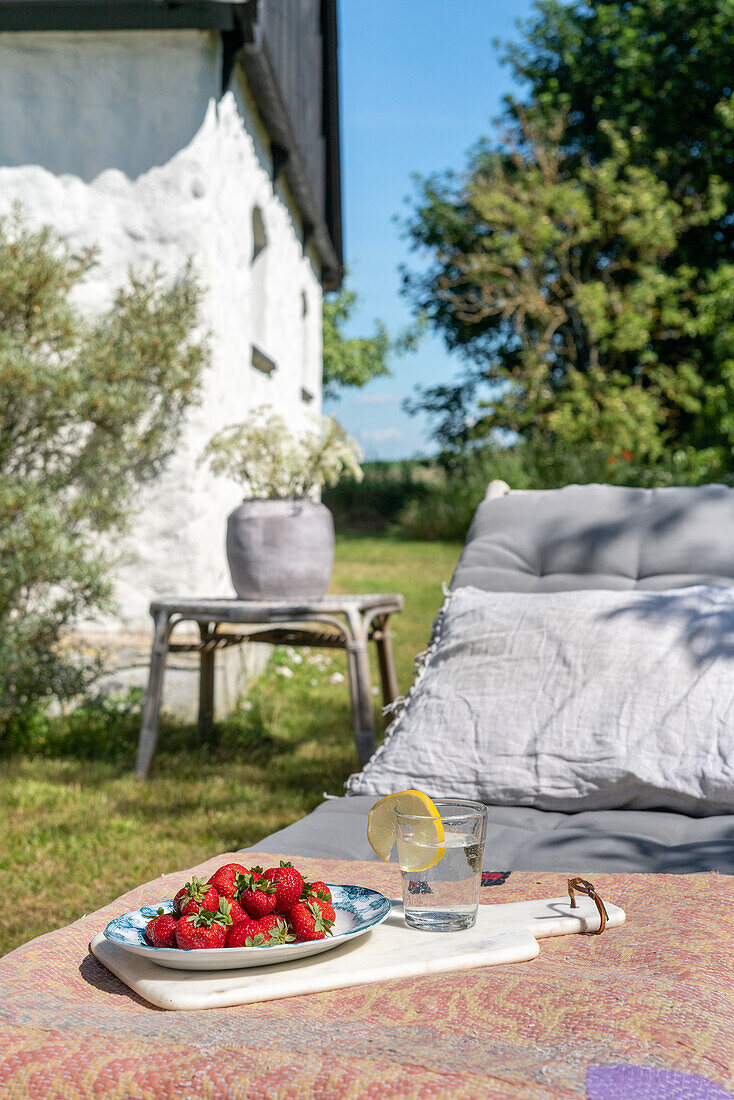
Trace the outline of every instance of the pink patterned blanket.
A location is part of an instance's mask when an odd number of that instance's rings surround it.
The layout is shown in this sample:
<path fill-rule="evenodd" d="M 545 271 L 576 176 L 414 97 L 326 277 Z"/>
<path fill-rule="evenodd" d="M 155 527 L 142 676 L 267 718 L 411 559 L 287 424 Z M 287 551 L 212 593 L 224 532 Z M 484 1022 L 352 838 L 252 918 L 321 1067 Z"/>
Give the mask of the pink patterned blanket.
<path fill-rule="evenodd" d="M 734 1089 L 734 880 L 725 876 L 590 875 L 600 893 L 627 910 L 627 925 L 598 937 L 572 936 L 545 941 L 534 962 L 426 977 L 208 1012 L 176 1013 L 158 1011 L 132 994 L 88 953 L 88 941 L 116 914 L 168 895 L 190 872 L 184 871 L 146 884 L 74 924 L 35 940 L 0 959 L 0 1097 L 70 1100 L 89 1097 L 186 1100 L 223 1097 L 338 1100 L 384 1100 L 450 1096 L 456 1100 L 484 1097 L 542 1100 L 578 1097 L 725 1097 Z M 311 878 L 364 884 L 394 895 L 400 891 L 398 870 L 387 864 L 298 859 Z M 565 877 L 554 873 L 485 876 L 484 903 L 564 894 Z M 238 856 L 227 853 L 190 870 L 202 874 Z"/>

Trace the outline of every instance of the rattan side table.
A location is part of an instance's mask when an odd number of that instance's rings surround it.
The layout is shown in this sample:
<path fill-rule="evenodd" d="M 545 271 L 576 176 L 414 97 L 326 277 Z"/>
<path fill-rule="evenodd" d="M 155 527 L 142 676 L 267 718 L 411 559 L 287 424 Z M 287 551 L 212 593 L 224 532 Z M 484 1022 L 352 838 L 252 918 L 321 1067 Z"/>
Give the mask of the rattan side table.
<path fill-rule="evenodd" d="M 214 659 L 216 650 L 248 641 L 342 649 L 346 650 L 354 735 L 360 766 L 368 760 L 376 747 L 368 647 L 370 640 L 376 644 L 384 706 L 388 706 L 397 697 L 398 691 L 389 621 L 391 615 L 404 609 L 403 596 L 395 594 L 381 595 L 331 595 L 316 599 L 261 601 L 247 601 L 236 599 L 164 599 L 151 602 L 150 610 L 154 623 L 149 679 L 138 746 L 135 770 L 139 778 L 147 777 L 158 740 L 159 715 L 166 661 L 169 652 L 200 652 L 198 735 L 201 740 L 211 734 L 214 712 Z M 170 641 L 174 628 L 182 622 L 197 622 L 200 641 L 180 644 Z M 236 632 L 221 629 L 226 625 L 244 626 Z M 327 629 L 303 628 L 307 622 Z"/>

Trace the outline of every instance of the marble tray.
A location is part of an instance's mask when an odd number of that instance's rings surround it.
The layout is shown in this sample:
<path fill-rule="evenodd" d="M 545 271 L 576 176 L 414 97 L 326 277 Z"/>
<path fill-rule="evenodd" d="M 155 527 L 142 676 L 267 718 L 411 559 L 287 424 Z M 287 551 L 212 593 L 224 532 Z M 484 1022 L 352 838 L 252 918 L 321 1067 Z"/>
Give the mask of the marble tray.
<path fill-rule="evenodd" d="M 464 932 L 442 934 L 409 930 L 403 922 L 402 902 L 393 900 L 393 909 L 386 921 L 358 940 L 301 961 L 222 972 L 167 970 L 142 957 L 127 953 L 98 933 L 90 945 L 91 953 L 131 989 L 156 1007 L 173 1010 L 193 1010 L 251 1003 L 414 976 L 531 960 L 539 954 L 539 939 L 589 931 L 599 928 L 598 912 L 590 898 L 577 898 L 577 908 L 572 910 L 567 897 L 480 906 L 477 925 Z M 607 903 L 609 930 L 621 925 L 626 918 L 623 909 Z"/>

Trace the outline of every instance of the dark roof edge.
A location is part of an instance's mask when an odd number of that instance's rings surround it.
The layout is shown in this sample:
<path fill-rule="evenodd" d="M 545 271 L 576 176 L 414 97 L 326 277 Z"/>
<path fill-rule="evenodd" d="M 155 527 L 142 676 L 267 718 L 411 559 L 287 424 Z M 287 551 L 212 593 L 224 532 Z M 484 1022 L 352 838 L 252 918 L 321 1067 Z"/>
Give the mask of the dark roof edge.
<path fill-rule="evenodd" d="M 321 22 L 323 49 L 323 104 L 322 113 L 326 155 L 326 179 L 325 216 L 330 235 L 339 262 L 339 277 L 336 285 L 328 289 L 338 289 L 342 282 L 344 257 L 343 240 L 340 121 L 340 114 L 337 0 L 321 0 Z"/>
<path fill-rule="evenodd" d="M 162 29 L 230 29 L 233 25 L 233 4 L 212 0 L 182 0 L 173 6 L 158 0 L 117 0 L 113 3 L 93 0 L 0 0 L 0 32 L 19 32 Z"/>
<path fill-rule="evenodd" d="M 333 223 L 338 231 L 336 240 L 332 237 L 327 219 L 332 211 L 333 198 L 327 181 L 327 205 L 326 216 L 321 211 L 312 191 L 291 123 L 273 68 L 266 45 L 260 35 L 256 21 L 245 26 L 245 41 L 239 59 L 272 142 L 288 153 L 283 163 L 282 172 L 300 208 L 304 223 L 304 243 L 312 241 L 322 261 L 322 282 L 325 290 L 337 290 L 341 284 L 343 274 L 341 252 L 341 221 Z M 327 162 L 327 174 L 329 170 L 328 162 L 332 155 L 331 150 Z"/>

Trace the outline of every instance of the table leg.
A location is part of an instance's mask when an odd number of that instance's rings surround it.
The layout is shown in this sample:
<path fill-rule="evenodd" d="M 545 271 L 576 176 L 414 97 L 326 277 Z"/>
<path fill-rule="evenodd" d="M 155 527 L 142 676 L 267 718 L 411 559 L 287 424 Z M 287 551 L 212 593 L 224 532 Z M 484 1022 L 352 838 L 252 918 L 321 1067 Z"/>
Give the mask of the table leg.
<path fill-rule="evenodd" d="M 141 779 L 147 778 L 158 739 L 159 716 L 169 636 L 172 628 L 167 612 L 160 612 L 154 619 L 154 635 L 151 656 L 148 686 L 145 701 L 136 759 L 135 774 Z"/>
<path fill-rule="evenodd" d="M 360 766 L 364 766 L 375 750 L 375 734 L 366 624 L 359 614 L 347 614 L 348 631 L 346 643 L 355 740 Z"/>
<path fill-rule="evenodd" d="M 396 672 L 392 642 L 392 636 L 389 625 L 389 615 L 378 617 L 374 640 L 376 645 L 380 674 L 384 708 L 390 706 L 397 698 L 399 694 L 399 689 Z"/>
<path fill-rule="evenodd" d="M 210 632 L 208 624 L 200 623 L 199 627 L 202 646 L 200 653 L 199 698 L 197 730 L 197 738 L 199 745 L 210 739 L 213 731 L 214 707 L 215 649 L 211 646 L 207 647 L 206 643 L 212 639 L 214 635 Z"/>

